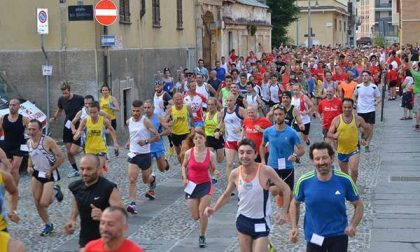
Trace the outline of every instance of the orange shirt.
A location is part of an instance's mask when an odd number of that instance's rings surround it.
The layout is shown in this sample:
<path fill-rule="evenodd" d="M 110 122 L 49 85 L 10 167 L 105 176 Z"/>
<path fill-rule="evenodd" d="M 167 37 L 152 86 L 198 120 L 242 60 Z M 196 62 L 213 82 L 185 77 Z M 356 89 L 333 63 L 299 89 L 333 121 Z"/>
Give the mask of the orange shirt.
<path fill-rule="evenodd" d="M 352 81 L 349 83 L 346 82 L 348 81 L 342 81 L 339 86 L 343 92 L 343 98 L 353 98 L 353 94 L 355 89 L 357 85 L 357 82 L 353 81 Z"/>
<path fill-rule="evenodd" d="M 87 252 L 111 252 L 111 251 L 105 249 L 104 247 L 104 243 L 102 239 L 98 239 L 96 240 L 91 241 L 85 246 L 84 251 Z M 112 252 L 126 252 L 130 251 L 131 252 L 144 252 L 144 250 L 133 242 L 131 241 L 126 239 L 123 243 L 117 250 L 113 250 Z"/>
<path fill-rule="evenodd" d="M 267 118 L 263 117 L 260 117 L 255 120 L 252 120 L 248 118 L 245 118 L 243 122 L 244 136 L 245 137 L 250 139 L 254 141 L 257 147 L 257 154 L 259 151 L 259 145 L 260 147 L 262 141 L 263 133 L 259 132 L 255 127 L 257 125 L 261 126 L 260 127 L 260 128 L 265 129 L 271 126 L 272 124 Z"/>

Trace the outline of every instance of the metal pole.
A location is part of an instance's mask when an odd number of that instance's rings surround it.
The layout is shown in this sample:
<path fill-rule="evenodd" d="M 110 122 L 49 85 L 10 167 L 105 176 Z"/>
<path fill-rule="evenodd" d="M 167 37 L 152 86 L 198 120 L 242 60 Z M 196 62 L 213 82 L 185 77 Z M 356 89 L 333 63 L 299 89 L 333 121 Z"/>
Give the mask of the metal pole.
<path fill-rule="evenodd" d="M 297 19 L 296 22 L 296 46 L 299 46 L 299 19 Z"/>
<path fill-rule="evenodd" d="M 50 101 L 49 88 L 50 90 L 49 76 L 47 75 L 45 76 L 46 88 L 46 102 L 47 118 L 46 131 L 45 131 L 47 136 L 49 133 L 49 123 L 48 121 L 50 117 Z M 48 56 L 47 55 L 44 46 L 44 34 L 42 34 L 40 35 L 41 39 L 41 48 L 45 58 L 45 65 L 48 66 L 49 64 Z"/>
<path fill-rule="evenodd" d="M 308 48 L 311 48 L 312 46 L 312 39 L 311 35 L 312 37 L 311 24 L 311 0 L 308 0 Z"/>

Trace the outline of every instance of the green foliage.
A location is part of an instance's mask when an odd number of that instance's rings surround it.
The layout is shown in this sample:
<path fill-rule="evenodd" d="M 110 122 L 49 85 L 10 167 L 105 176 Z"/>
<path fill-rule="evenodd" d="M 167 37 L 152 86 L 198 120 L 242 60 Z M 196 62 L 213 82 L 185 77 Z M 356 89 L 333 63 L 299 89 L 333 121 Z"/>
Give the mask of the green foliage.
<path fill-rule="evenodd" d="M 273 27 L 272 34 L 272 47 L 278 47 L 282 43 L 288 43 L 287 31 L 287 27 L 293 22 L 297 20 L 299 12 L 299 7 L 295 5 L 296 0 L 267 0 L 267 4 L 270 8 L 272 12 L 271 15 L 271 22 Z"/>
<path fill-rule="evenodd" d="M 257 26 L 254 24 L 249 25 L 247 27 L 248 31 L 251 36 L 254 36 L 257 30 Z"/>
<path fill-rule="evenodd" d="M 374 37 L 373 41 L 373 45 L 376 46 L 383 48 L 385 48 L 387 46 L 387 42 L 385 38 L 386 37 L 381 36 L 378 36 Z"/>

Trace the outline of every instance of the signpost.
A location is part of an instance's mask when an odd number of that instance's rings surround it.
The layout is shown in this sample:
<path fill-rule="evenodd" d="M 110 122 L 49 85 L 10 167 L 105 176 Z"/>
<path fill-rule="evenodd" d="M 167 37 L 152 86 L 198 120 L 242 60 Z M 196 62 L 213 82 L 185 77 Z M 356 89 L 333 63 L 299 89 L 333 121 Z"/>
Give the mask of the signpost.
<path fill-rule="evenodd" d="M 48 9 L 42 8 L 37 8 L 37 31 L 40 35 L 47 34 L 48 34 L 49 30 L 48 23 Z"/>
<path fill-rule="evenodd" d="M 49 79 L 52 74 L 52 66 L 49 65 L 48 57 L 45 50 L 44 45 L 44 36 L 49 33 L 49 28 L 48 24 L 49 22 L 48 9 L 44 8 L 37 8 L 36 16 L 37 18 L 37 31 L 39 35 L 40 33 L 41 44 L 41 48 L 45 58 L 45 65 L 42 66 L 42 73 L 44 77 L 45 75 L 46 89 L 46 101 L 47 117 L 48 121 L 50 117 L 50 98 L 49 91 L 50 87 L 49 83 Z M 46 130 L 46 134 L 50 133 L 49 132 L 49 123 L 47 123 Z"/>

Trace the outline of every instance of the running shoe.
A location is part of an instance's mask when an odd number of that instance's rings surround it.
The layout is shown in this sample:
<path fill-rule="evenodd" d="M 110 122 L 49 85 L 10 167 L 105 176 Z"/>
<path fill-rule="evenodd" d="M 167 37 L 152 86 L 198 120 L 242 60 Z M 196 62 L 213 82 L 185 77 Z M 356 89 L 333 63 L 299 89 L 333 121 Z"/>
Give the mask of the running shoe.
<path fill-rule="evenodd" d="M 150 184 L 149 186 L 149 190 L 154 190 L 156 187 L 156 176 L 153 174 L 152 173 L 153 180 Z"/>
<path fill-rule="evenodd" d="M 370 148 L 367 144 L 367 146 L 365 146 L 365 152 L 370 152 Z"/>
<path fill-rule="evenodd" d="M 171 168 L 170 167 L 168 160 L 165 159 L 166 164 L 165 171 L 167 171 Z"/>
<path fill-rule="evenodd" d="M 199 239 L 199 247 L 201 248 L 205 248 L 206 246 L 206 241 L 205 236 L 200 236 Z"/>
<path fill-rule="evenodd" d="M 130 203 L 132 204 L 128 205 L 127 210 L 126 208 L 127 212 L 128 212 L 132 214 L 138 214 L 137 207 L 135 203 Z"/>
<path fill-rule="evenodd" d="M 53 224 L 51 223 L 52 224 L 47 224 L 45 225 L 43 230 L 40 235 L 40 236 L 44 236 L 43 237 L 48 235 L 52 233 L 54 230 Z"/>
<path fill-rule="evenodd" d="M 67 177 L 69 178 L 78 177 L 80 176 L 80 172 L 79 171 L 76 171 L 69 173 Z"/>
<path fill-rule="evenodd" d="M 145 193 L 145 197 L 149 198 L 150 200 L 154 200 L 156 198 L 154 190 L 149 190 L 149 191 Z"/>
<path fill-rule="evenodd" d="M 53 188 L 55 192 L 55 198 L 56 198 L 58 202 L 62 202 L 63 200 L 63 194 L 61 190 L 61 187 L 58 185 L 54 185 L 54 188 Z"/>

